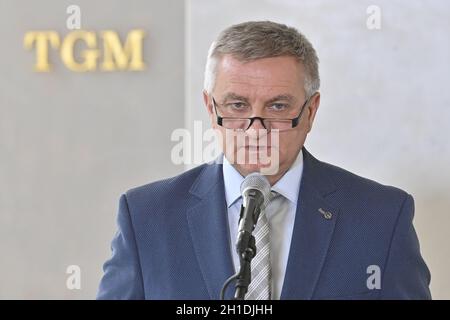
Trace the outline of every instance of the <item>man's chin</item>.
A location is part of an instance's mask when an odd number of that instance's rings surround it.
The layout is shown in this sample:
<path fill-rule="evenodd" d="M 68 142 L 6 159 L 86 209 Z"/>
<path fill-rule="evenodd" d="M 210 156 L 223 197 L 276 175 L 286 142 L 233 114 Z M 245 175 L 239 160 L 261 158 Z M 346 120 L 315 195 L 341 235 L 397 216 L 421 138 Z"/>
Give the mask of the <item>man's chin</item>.
<path fill-rule="evenodd" d="M 258 172 L 264 175 L 272 175 L 278 173 L 278 165 L 274 166 L 274 164 L 279 164 L 279 158 L 274 159 L 273 160 L 271 156 L 274 150 L 269 149 L 265 149 L 251 148 L 245 147 L 247 148 L 239 148 L 238 151 L 234 154 L 234 158 L 228 159 L 238 170 L 243 176 L 245 176 L 253 172 Z"/>
<path fill-rule="evenodd" d="M 258 172 L 264 175 L 268 172 L 269 172 L 270 167 L 271 169 L 270 164 L 256 163 L 246 163 L 242 164 L 236 164 L 235 166 L 242 175 L 245 176 L 249 174 L 254 172 Z M 270 172 L 270 175 L 274 174 L 274 172 Z"/>

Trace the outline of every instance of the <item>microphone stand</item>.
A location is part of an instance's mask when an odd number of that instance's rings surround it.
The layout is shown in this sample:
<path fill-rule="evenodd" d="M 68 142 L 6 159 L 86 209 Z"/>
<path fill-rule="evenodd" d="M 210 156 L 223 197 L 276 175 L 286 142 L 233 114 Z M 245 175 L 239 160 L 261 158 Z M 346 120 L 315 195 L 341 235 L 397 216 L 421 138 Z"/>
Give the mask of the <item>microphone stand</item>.
<path fill-rule="evenodd" d="M 250 201 L 248 205 L 250 206 L 248 212 L 252 213 L 251 216 L 252 219 L 244 219 L 243 215 L 244 207 L 241 207 L 241 211 L 240 216 L 243 224 L 245 223 L 243 230 L 239 233 L 236 245 L 236 249 L 240 260 L 240 269 L 236 276 L 235 293 L 234 300 L 244 300 L 246 294 L 248 290 L 248 287 L 251 281 L 251 262 L 256 254 L 256 246 L 255 239 L 252 233 L 255 227 L 259 214 L 258 208 L 254 205 L 255 201 Z M 253 197 L 255 195 L 250 193 L 249 197 Z"/>
<path fill-rule="evenodd" d="M 246 206 L 242 205 L 240 213 L 239 230 L 240 230 L 237 237 L 236 250 L 240 260 L 240 267 L 239 272 L 227 279 L 222 288 L 219 299 L 224 300 L 226 290 L 228 286 L 232 281 L 236 281 L 235 286 L 235 291 L 234 300 L 244 300 L 246 294 L 251 280 L 251 262 L 256 254 L 256 243 L 255 238 L 252 233 L 254 230 L 259 217 L 261 204 L 258 200 L 260 191 L 256 190 L 249 190 L 247 197 Z"/>
<path fill-rule="evenodd" d="M 251 281 L 251 261 L 256 254 L 256 248 L 255 239 L 252 234 L 246 234 L 241 236 L 244 238 L 242 242 L 247 244 L 246 246 L 244 245 L 239 246 L 237 250 L 238 250 L 240 259 L 240 269 L 237 275 L 235 287 L 235 293 L 234 300 L 244 300 L 246 294 L 248 290 L 248 287 Z"/>

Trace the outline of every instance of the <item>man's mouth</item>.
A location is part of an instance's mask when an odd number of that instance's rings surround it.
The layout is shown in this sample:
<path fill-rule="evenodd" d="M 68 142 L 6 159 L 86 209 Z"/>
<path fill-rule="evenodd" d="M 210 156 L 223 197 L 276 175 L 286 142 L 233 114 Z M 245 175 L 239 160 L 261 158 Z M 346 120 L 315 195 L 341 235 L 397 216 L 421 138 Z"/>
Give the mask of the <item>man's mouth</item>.
<path fill-rule="evenodd" d="M 252 145 L 246 145 L 248 146 L 244 146 L 245 150 L 251 152 L 256 152 L 268 150 L 270 149 L 270 146 Z"/>

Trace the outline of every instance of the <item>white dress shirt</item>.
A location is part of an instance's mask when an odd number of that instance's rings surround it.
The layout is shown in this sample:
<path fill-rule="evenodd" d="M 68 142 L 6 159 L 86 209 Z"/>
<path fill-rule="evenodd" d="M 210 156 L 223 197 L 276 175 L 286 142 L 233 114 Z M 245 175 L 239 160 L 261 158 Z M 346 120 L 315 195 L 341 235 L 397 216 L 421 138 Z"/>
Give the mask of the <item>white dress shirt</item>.
<path fill-rule="evenodd" d="M 291 167 L 273 187 L 272 185 L 272 191 L 278 192 L 281 196 L 274 199 L 274 203 L 267 206 L 266 210 L 270 231 L 270 252 L 272 279 L 272 299 L 280 299 L 282 289 L 287 265 L 298 199 L 300 185 L 303 169 L 303 155 L 301 149 L 296 159 Z M 244 178 L 229 162 L 223 155 L 223 173 L 226 198 L 228 209 L 228 216 L 230 235 L 230 245 L 235 271 L 239 269 L 240 265 L 239 258 L 236 252 L 235 246 L 237 235 L 239 218 L 242 201 L 240 190 L 240 186 Z"/>

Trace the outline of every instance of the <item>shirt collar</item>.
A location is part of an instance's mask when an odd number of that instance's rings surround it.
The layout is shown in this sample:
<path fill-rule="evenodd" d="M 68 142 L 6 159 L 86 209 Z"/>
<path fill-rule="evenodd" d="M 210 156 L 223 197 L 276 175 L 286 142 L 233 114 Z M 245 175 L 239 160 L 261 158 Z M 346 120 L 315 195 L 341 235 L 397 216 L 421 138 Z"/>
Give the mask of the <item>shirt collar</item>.
<path fill-rule="evenodd" d="M 296 159 L 290 168 L 272 188 L 272 190 L 277 192 L 296 205 L 297 203 L 301 179 L 303 171 L 303 154 L 301 149 Z M 223 154 L 223 173 L 226 198 L 228 208 L 230 207 L 241 197 L 240 186 L 244 178 L 229 162 Z"/>
<path fill-rule="evenodd" d="M 229 209 L 241 196 L 240 190 L 240 186 L 244 178 L 231 164 L 223 154 L 223 173 L 225 189 L 227 205 Z"/>
<path fill-rule="evenodd" d="M 296 159 L 290 168 L 272 188 L 272 190 L 277 192 L 286 198 L 294 204 L 297 204 L 300 186 L 300 182 L 302 177 L 303 169 L 303 154 L 301 149 Z"/>

